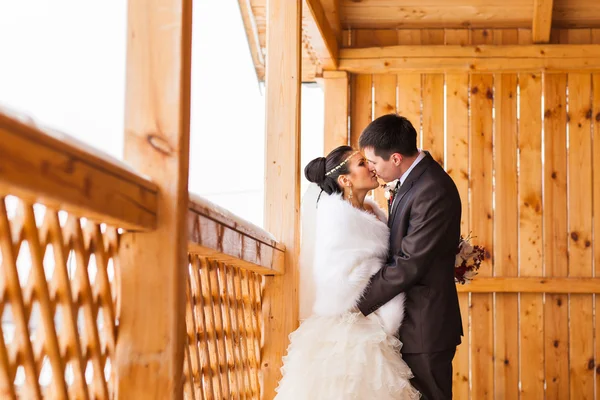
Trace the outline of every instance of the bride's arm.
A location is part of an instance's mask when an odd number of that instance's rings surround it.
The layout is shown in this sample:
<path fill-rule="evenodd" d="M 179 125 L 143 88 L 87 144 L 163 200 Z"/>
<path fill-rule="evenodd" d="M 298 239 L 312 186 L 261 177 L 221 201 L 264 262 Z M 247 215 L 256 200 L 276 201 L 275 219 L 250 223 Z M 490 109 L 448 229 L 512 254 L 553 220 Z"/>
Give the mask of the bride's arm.
<path fill-rule="evenodd" d="M 354 263 L 346 269 L 333 267 L 327 271 L 316 272 L 316 277 L 321 295 L 317 299 L 315 306 L 316 311 L 321 314 L 334 315 L 340 314 L 351 310 L 356 307 L 369 283 L 370 279 L 376 271 L 380 269 L 380 262 L 375 259 L 366 259 Z"/>

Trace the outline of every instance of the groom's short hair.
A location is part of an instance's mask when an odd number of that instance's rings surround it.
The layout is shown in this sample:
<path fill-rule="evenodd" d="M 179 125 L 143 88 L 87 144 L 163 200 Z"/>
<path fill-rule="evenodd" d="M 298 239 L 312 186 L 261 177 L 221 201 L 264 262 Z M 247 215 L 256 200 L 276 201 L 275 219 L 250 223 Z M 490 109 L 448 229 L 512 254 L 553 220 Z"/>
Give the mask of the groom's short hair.
<path fill-rule="evenodd" d="M 369 148 L 373 148 L 375 154 L 387 161 L 392 154 L 398 153 L 404 156 L 411 157 L 418 153 L 417 144 L 417 134 L 415 129 L 408 119 L 395 113 L 391 113 L 380 117 L 374 120 L 365 128 L 360 137 L 359 142 L 360 149 Z"/>

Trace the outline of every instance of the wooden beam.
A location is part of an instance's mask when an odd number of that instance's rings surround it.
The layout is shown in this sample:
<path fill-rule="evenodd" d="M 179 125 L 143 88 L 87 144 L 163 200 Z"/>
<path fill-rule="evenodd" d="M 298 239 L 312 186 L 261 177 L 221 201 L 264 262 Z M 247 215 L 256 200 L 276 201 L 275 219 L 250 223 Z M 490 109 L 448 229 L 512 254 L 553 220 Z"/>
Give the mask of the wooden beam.
<path fill-rule="evenodd" d="M 335 33 L 330 25 L 320 0 L 304 0 L 308 11 L 308 22 L 305 27 L 305 31 L 309 37 L 309 41 L 319 60 L 323 69 L 337 69 L 338 63 L 339 43 Z"/>
<path fill-rule="evenodd" d="M 532 39 L 534 43 L 548 43 L 550 40 L 550 35 L 552 22 L 553 0 L 534 0 L 534 5 L 532 27 Z"/>
<path fill-rule="evenodd" d="M 324 154 L 328 154 L 332 150 L 341 145 L 347 145 L 349 141 L 348 124 L 349 90 L 349 83 L 347 71 L 325 71 L 323 75 L 324 89 Z"/>
<path fill-rule="evenodd" d="M 150 176 L 160 189 L 157 230 L 147 233 L 127 233 L 122 236 L 119 255 L 121 267 L 121 310 L 117 351 L 117 398 L 136 399 L 182 399 L 184 346 L 186 338 L 185 319 L 186 281 L 188 273 L 186 222 L 187 224 L 190 104 L 192 0 L 128 0 L 128 40 L 124 155 L 126 160 L 142 173 Z"/>
<path fill-rule="evenodd" d="M 264 81 L 265 66 L 265 62 L 260 41 L 261 34 L 260 34 L 255 15 L 252 9 L 251 0 L 238 0 L 241 15 L 245 30 L 250 52 L 255 68 L 258 81 Z"/>
<path fill-rule="evenodd" d="M 353 49 L 341 49 L 339 69 L 358 74 L 400 72 L 488 72 L 492 71 L 515 72 L 548 70 L 557 72 L 572 70 L 600 70 L 600 45 L 592 44 L 590 45 L 490 45 L 450 46 L 442 45 L 420 46 L 394 46 Z"/>
<path fill-rule="evenodd" d="M 297 327 L 299 311 L 298 296 L 299 279 L 298 262 L 300 237 L 299 226 L 300 192 L 300 119 L 301 20 L 302 4 L 301 0 L 267 0 L 268 17 L 267 22 L 267 53 L 266 98 L 266 174 L 265 197 L 265 229 L 273 234 L 277 240 L 286 246 L 284 276 L 265 277 L 265 290 L 263 298 L 264 342 L 262 362 L 262 398 L 269 399 L 274 397 L 276 387 L 281 376 L 280 369 L 288 343 L 288 335 Z"/>
<path fill-rule="evenodd" d="M 459 293 L 498 293 L 502 292 L 507 293 L 572 293 L 585 294 L 600 293 L 600 278 L 533 277 L 476 277 L 471 283 L 464 285 L 457 284 L 457 289 Z"/>
<path fill-rule="evenodd" d="M 349 59 L 414 58 L 434 58 L 442 60 L 449 59 L 474 58 L 482 59 L 491 58 L 519 59 L 524 58 L 542 59 L 555 58 L 575 59 L 588 57 L 593 58 L 600 58 L 600 44 L 582 44 L 578 45 L 570 44 L 528 45 L 495 45 L 428 45 L 424 46 L 410 45 L 404 45 L 341 49 L 340 54 L 340 60 Z"/>
<path fill-rule="evenodd" d="M 156 185 L 128 169 L 125 165 L 85 148 L 70 137 L 46 130 L 5 113 L 0 112 L 0 195 L 12 194 L 32 202 L 40 202 L 47 206 L 100 222 L 123 228 L 134 230 L 144 230 L 156 228 L 158 189 Z"/>
<path fill-rule="evenodd" d="M 227 211 L 220 208 L 204 199 L 195 196 L 190 200 L 188 215 L 188 252 L 208 257 L 214 260 L 224 262 L 229 265 L 244 268 L 258 273 L 262 275 L 273 275 L 283 273 L 285 247 L 272 239 L 267 232 L 243 220 L 237 218 Z"/>
<path fill-rule="evenodd" d="M 343 31 L 341 24 L 340 18 L 341 8 L 341 0 L 321 0 L 327 19 L 335 36 L 337 40 L 338 45 L 341 45 L 342 41 L 342 37 Z"/>

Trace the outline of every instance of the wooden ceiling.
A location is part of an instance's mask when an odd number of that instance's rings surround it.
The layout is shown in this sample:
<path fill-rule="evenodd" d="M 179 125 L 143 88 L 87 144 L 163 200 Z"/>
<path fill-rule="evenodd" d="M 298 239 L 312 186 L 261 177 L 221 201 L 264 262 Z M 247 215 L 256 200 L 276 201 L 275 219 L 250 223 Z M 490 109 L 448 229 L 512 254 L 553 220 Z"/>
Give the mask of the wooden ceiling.
<path fill-rule="evenodd" d="M 340 0 L 340 19 L 344 29 L 353 29 L 416 28 L 420 29 L 433 28 L 530 28 L 532 23 L 535 4 L 552 3 L 552 27 L 600 27 L 600 0 L 556 0 L 552 1 L 528 0 L 372 0 Z"/>
<path fill-rule="evenodd" d="M 332 55 L 331 49 L 326 49 L 327 35 L 322 34 L 324 25 L 329 30 L 334 46 L 344 47 L 344 38 L 346 32 L 361 29 L 427 29 L 450 28 L 484 28 L 488 29 L 509 28 L 533 28 L 535 42 L 540 43 L 548 42 L 550 25 L 553 28 L 600 28 L 600 0 L 304 0 L 303 15 L 303 81 L 310 82 L 321 75 L 323 69 L 335 69 L 327 55 Z M 264 55 L 266 51 L 266 0 L 238 0 L 241 10 L 259 80 L 264 80 Z M 539 40 L 535 39 L 537 33 Z"/>

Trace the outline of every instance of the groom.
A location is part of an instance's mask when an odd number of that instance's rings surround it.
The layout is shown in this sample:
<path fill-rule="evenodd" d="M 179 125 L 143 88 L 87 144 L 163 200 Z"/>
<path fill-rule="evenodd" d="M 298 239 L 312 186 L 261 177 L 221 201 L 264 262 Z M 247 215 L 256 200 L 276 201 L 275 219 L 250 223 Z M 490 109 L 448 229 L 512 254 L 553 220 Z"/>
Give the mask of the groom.
<path fill-rule="evenodd" d="M 387 264 L 371 278 L 371 283 L 358 307 L 364 315 L 370 314 L 401 292 L 406 292 L 405 317 L 399 332 L 399 338 L 403 342 L 402 353 L 404 360 L 412 370 L 414 377 L 411 382 L 423 395 L 424 400 L 452 399 L 452 361 L 463 332 L 457 293 L 454 280 L 454 267 L 456 251 L 460 238 L 461 202 L 456 186 L 449 176 L 427 151 L 419 151 L 416 144 L 417 134 L 411 123 L 404 117 L 390 113 L 376 119 L 367 126 L 360 138 L 360 144 L 371 167 L 383 181 L 389 182 L 398 179 L 397 190 L 390 205 L 389 225 L 390 229 L 390 252 Z"/>

